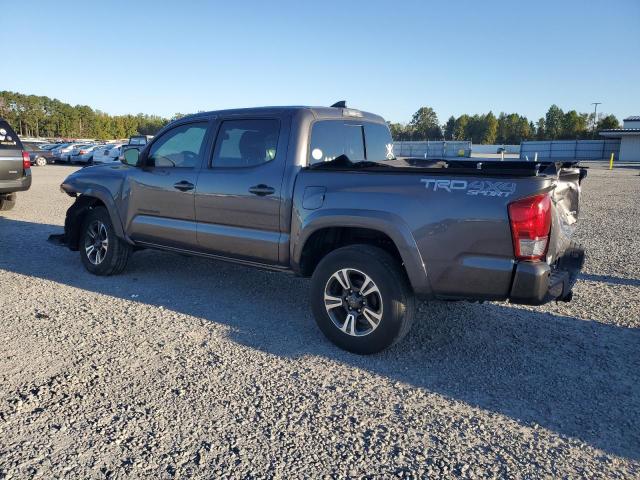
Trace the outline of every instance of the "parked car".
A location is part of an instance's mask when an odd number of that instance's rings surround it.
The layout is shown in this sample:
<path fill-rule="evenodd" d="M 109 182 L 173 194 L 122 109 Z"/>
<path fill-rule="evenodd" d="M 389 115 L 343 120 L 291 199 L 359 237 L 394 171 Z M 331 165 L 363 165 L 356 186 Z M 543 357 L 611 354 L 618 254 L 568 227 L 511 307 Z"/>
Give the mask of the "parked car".
<path fill-rule="evenodd" d="M 45 148 L 40 144 L 27 143 L 23 143 L 23 147 L 29 153 L 31 165 L 44 166 L 48 164 L 53 162 L 53 155 L 51 151 Z"/>
<path fill-rule="evenodd" d="M 93 151 L 99 146 L 95 144 L 87 144 L 81 145 L 73 149 L 70 155 L 70 162 L 74 164 L 88 164 L 92 163 L 93 159 Z"/>
<path fill-rule="evenodd" d="M 124 153 L 128 150 L 134 150 L 141 151 L 154 136 L 148 135 L 137 135 L 130 138 L 128 143 L 121 146 L 120 151 L 120 157 L 121 161 L 124 157 Z"/>
<path fill-rule="evenodd" d="M 65 162 L 69 163 L 71 153 L 73 149 L 79 146 L 85 144 L 79 143 L 65 143 L 53 149 L 52 154 L 53 152 L 53 157 L 55 161 Z"/>
<path fill-rule="evenodd" d="M 111 163 L 119 160 L 120 152 L 120 148 L 122 144 L 108 144 L 97 147 L 93 152 L 93 164 L 107 163 Z"/>
<path fill-rule="evenodd" d="M 399 340 L 409 329 L 414 317 L 415 297 L 450 300 L 508 300 L 514 303 L 537 305 L 554 300 L 569 301 L 585 252 L 570 239 L 578 217 L 581 183 L 587 172 L 571 163 L 545 163 L 454 160 L 409 162 L 394 157 L 392 137 L 383 117 L 342 107 L 273 107 L 201 113 L 176 120 L 164 128 L 142 151 L 126 150 L 123 164 L 88 167 L 68 176 L 60 187 L 76 199 L 66 214 L 64 241 L 71 250 L 79 250 L 82 264 L 92 274 L 109 275 L 122 272 L 134 251 L 145 247 L 226 260 L 241 264 L 311 277 L 311 306 L 318 326 L 328 338 L 343 349 L 362 354 L 380 351 Z"/>
<path fill-rule="evenodd" d="M 4 119 L 0 118 L 0 210 L 10 210 L 15 206 L 16 200 L 16 192 L 25 191 L 29 189 L 32 181 L 30 168 L 31 164 L 29 154 L 24 149 L 21 141 L 18 136 L 8 123 Z"/>

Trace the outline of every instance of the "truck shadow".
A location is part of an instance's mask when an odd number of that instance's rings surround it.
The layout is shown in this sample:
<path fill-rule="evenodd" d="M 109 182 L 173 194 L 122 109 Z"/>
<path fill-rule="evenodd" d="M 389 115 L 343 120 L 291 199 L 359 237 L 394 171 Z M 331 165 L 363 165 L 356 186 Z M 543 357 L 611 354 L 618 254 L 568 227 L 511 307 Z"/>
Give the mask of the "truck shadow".
<path fill-rule="evenodd" d="M 0 217 L 0 270 L 41 278 L 88 291 L 158 306 L 229 326 L 231 338 L 240 344 L 272 354 L 291 358 L 310 355 L 320 356 L 487 410 L 508 416 L 525 425 L 536 424 L 608 452 L 636 460 L 640 459 L 640 329 L 616 327 L 590 319 L 563 316 L 496 303 L 480 304 L 434 302 L 421 304 L 414 328 L 403 342 L 380 354 L 364 357 L 350 354 L 333 347 L 316 328 L 308 306 L 308 281 L 281 274 L 254 270 L 225 263 L 145 250 L 135 254 L 126 272 L 117 277 L 95 277 L 84 271 L 76 253 L 45 242 L 49 234 L 62 232 L 59 226 L 16 221 Z M 15 255 L 7 252 L 24 252 L 24 245 L 36 245 L 39 251 L 36 255 Z"/>
<path fill-rule="evenodd" d="M 640 279 L 631 279 L 605 275 L 588 274 L 580 273 L 580 278 L 585 280 L 597 282 L 608 283 L 612 285 L 624 285 L 629 286 L 640 287 Z"/>

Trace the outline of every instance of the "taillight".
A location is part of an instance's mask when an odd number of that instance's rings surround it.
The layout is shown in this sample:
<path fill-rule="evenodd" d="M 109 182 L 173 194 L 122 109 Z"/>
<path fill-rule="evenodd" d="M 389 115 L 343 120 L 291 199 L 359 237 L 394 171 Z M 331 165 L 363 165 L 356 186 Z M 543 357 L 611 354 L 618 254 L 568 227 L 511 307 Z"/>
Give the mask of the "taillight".
<path fill-rule="evenodd" d="M 543 194 L 519 200 L 508 205 L 508 209 L 513 240 L 514 252 L 517 259 L 526 260 L 541 260 L 547 252 L 551 222 L 551 201 L 549 195 Z"/>
<path fill-rule="evenodd" d="M 83 155 L 87 153 L 87 151 L 85 150 L 80 150 L 79 153 L 81 155 Z"/>
<path fill-rule="evenodd" d="M 22 151 L 23 169 L 23 170 L 27 170 L 30 169 L 31 165 L 30 157 L 28 152 L 24 151 Z"/>

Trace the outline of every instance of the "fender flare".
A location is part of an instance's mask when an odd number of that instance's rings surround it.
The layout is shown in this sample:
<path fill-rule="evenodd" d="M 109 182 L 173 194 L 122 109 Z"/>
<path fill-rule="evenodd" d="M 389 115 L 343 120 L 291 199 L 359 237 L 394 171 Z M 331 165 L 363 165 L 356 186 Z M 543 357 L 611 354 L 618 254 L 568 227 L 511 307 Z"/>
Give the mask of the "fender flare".
<path fill-rule="evenodd" d="M 107 189 L 97 186 L 93 186 L 83 189 L 79 189 L 67 183 L 62 185 L 63 190 L 69 193 L 75 193 L 79 195 L 73 205 L 68 209 L 65 222 L 65 235 L 73 237 L 75 233 L 71 234 L 80 226 L 76 225 L 77 217 L 90 208 L 92 203 L 90 199 L 95 198 L 104 204 L 106 208 L 117 236 L 128 243 L 130 243 L 124 233 L 123 225 L 113 198 L 109 193 Z M 68 244 L 70 248 L 75 247 L 72 239 L 68 239 Z"/>
<path fill-rule="evenodd" d="M 412 233 L 408 226 L 402 218 L 392 213 L 374 210 L 348 209 L 327 209 L 315 211 L 305 218 L 298 228 L 298 232 L 292 232 L 292 238 L 290 250 L 292 268 L 299 274 L 302 252 L 307 241 L 314 233 L 323 228 L 340 227 L 364 228 L 378 231 L 385 234 L 393 241 L 399 252 L 410 282 L 415 292 L 421 295 L 428 296 L 432 293 L 426 267 Z"/>

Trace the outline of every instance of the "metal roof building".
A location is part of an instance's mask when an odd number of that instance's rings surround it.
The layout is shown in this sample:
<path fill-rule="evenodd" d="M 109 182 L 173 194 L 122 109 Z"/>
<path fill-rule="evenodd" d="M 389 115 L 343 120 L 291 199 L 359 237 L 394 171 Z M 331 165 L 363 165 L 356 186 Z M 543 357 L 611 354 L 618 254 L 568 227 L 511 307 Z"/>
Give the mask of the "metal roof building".
<path fill-rule="evenodd" d="M 640 116 L 631 116 L 623 119 L 623 128 L 619 129 L 611 129 L 603 130 L 598 133 L 602 136 L 612 138 L 619 138 L 621 142 L 620 144 L 619 161 L 640 162 Z"/>

